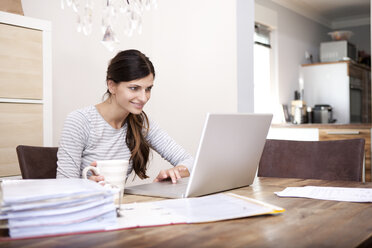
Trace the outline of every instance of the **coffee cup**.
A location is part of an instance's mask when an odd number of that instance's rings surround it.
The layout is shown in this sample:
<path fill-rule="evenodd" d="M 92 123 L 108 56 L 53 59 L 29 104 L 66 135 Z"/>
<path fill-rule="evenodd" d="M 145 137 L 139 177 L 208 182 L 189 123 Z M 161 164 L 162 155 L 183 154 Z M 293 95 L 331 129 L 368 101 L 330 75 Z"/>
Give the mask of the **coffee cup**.
<path fill-rule="evenodd" d="M 98 160 L 100 161 L 96 161 L 97 165 L 96 167 L 92 166 L 88 166 L 83 169 L 82 175 L 84 179 L 87 179 L 87 174 L 89 170 L 93 171 L 96 175 L 100 175 L 104 176 L 105 180 L 104 182 L 114 186 L 117 186 L 120 190 L 122 192 L 124 191 L 124 187 L 129 163 L 128 160 Z"/>

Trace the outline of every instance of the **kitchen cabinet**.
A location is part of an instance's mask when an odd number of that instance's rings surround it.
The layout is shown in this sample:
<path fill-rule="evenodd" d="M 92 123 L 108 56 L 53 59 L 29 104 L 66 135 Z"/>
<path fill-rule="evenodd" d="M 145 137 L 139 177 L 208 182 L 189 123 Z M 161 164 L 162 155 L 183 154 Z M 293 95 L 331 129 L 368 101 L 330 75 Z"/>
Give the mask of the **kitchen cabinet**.
<path fill-rule="evenodd" d="M 52 118 L 51 53 L 51 22 L 4 12 L 0 12 L 0 133 L 1 137 L 0 144 L 0 177 L 13 176 L 20 175 L 20 173 L 16 151 L 16 146 L 21 145 L 52 146 Z"/>
<path fill-rule="evenodd" d="M 363 65 L 355 64 L 349 64 L 349 77 L 352 83 L 353 79 L 355 84 L 360 84 L 362 92 L 361 97 L 361 113 L 362 111 L 361 119 L 360 123 L 371 123 L 371 77 L 370 68 Z M 355 107 L 355 102 L 358 98 L 355 96 L 350 95 L 351 114 L 358 111 L 357 109 L 353 110 L 352 108 Z M 356 94 L 355 93 L 355 89 L 350 89 L 350 94 Z M 358 122 L 358 118 L 354 121 L 351 115 L 351 121 L 353 122 Z"/>
<path fill-rule="evenodd" d="M 329 104 L 333 109 L 333 118 L 337 120 L 337 123 L 371 123 L 371 91 L 370 68 L 366 66 L 349 61 L 341 61 L 339 62 L 319 63 L 302 65 L 300 73 L 304 83 L 304 99 L 307 105 L 312 107 L 317 104 Z"/>
<path fill-rule="evenodd" d="M 365 160 L 364 167 L 362 172 L 364 181 L 371 182 L 371 132 L 372 124 L 303 124 L 299 125 L 289 124 L 273 124 L 269 130 L 268 139 L 298 140 L 307 141 L 318 141 L 335 140 L 346 139 L 363 138 L 365 141 Z"/>

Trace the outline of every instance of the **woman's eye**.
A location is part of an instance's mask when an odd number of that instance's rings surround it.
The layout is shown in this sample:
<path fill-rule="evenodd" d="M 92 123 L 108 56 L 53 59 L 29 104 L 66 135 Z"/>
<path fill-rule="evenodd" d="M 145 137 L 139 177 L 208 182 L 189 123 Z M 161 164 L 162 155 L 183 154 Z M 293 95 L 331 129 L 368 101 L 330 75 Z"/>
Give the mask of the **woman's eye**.
<path fill-rule="evenodd" d="M 138 87 L 129 87 L 129 89 L 134 91 L 137 90 Z"/>
<path fill-rule="evenodd" d="M 152 90 L 152 87 L 150 87 L 145 90 L 149 92 Z"/>

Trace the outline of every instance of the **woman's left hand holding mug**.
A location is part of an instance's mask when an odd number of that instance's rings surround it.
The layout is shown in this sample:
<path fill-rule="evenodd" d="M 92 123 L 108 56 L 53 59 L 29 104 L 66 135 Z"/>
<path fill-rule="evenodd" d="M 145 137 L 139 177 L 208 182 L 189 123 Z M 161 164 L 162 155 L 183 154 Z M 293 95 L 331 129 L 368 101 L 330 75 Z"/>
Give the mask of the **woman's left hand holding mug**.
<path fill-rule="evenodd" d="M 105 180 L 104 177 L 105 176 L 99 175 L 94 175 L 94 172 L 93 175 L 88 178 L 88 179 L 96 182 L 100 182 Z M 96 161 L 93 161 L 90 166 L 96 167 L 97 165 Z"/>

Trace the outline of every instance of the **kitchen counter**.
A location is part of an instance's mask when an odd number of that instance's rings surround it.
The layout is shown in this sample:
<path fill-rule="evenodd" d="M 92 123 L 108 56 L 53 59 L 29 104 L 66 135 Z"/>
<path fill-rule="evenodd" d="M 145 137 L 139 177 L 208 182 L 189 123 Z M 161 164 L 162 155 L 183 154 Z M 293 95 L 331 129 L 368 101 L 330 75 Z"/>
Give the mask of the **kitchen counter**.
<path fill-rule="evenodd" d="M 310 128 L 329 129 L 371 129 L 372 127 L 372 123 L 353 123 L 347 124 L 329 123 L 327 124 L 317 123 L 297 124 L 287 123 L 284 123 L 280 124 L 272 124 L 271 127 L 276 128 Z"/>

